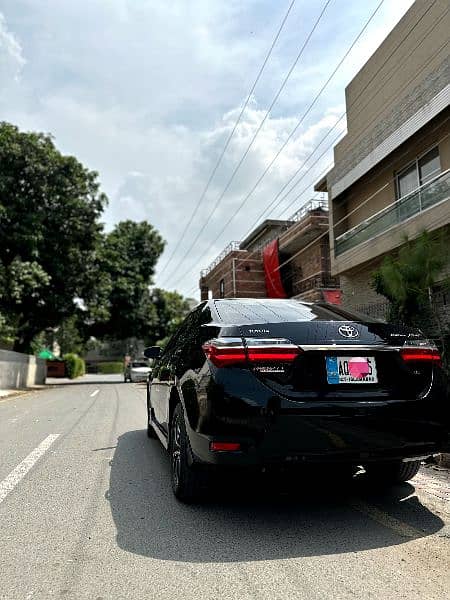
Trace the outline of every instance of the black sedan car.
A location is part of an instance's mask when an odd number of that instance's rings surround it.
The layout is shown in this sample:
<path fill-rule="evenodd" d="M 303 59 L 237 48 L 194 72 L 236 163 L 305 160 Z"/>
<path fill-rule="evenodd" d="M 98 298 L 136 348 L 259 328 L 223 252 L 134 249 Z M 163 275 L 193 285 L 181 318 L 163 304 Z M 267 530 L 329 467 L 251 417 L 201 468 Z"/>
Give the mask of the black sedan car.
<path fill-rule="evenodd" d="M 311 304 L 294 300 L 219 299 L 201 303 L 187 317 L 161 354 L 159 348 L 149 348 L 144 352 L 148 358 L 157 358 L 147 389 L 148 435 L 159 439 L 170 454 L 173 491 L 179 499 L 188 502 L 200 497 L 211 469 L 318 463 L 365 468 L 368 476 L 384 484 L 409 480 L 417 473 L 422 459 L 449 449 L 450 406 L 446 393 L 446 380 L 438 350 L 419 331 L 391 325 L 324 303 Z"/>

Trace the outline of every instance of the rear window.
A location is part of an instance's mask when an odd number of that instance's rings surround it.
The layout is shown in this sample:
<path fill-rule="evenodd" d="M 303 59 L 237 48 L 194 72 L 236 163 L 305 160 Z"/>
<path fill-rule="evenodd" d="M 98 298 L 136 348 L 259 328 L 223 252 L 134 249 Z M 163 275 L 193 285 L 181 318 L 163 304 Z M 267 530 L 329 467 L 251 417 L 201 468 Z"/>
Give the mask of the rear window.
<path fill-rule="evenodd" d="M 148 364 L 144 362 L 133 362 L 132 364 L 132 368 L 147 367 L 148 367 Z"/>
<path fill-rule="evenodd" d="M 382 321 L 367 316 L 357 312 L 348 310 L 338 306 L 325 303 L 308 304 L 295 300 L 262 299 L 258 300 L 236 300 L 215 300 L 215 308 L 221 320 L 226 324 L 233 325 L 239 325 L 270 322 L 299 322 L 319 320 L 328 321 L 358 321 L 378 323 Z"/>

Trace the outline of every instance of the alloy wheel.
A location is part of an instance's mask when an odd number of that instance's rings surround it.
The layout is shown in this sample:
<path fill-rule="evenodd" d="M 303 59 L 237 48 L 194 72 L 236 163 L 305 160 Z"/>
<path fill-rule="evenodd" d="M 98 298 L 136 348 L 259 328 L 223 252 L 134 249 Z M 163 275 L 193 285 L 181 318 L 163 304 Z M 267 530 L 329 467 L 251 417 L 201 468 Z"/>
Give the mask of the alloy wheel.
<path fill-rule="evenodd" d="M 178 487 L 180 477 L 181 465 L 181 432 L 179 418 L 178 416 L 175 416 L 173 422 L 172 429 L 171 444 L 172 448 L 171 457 L 171 464 L 174 487 Z"/>

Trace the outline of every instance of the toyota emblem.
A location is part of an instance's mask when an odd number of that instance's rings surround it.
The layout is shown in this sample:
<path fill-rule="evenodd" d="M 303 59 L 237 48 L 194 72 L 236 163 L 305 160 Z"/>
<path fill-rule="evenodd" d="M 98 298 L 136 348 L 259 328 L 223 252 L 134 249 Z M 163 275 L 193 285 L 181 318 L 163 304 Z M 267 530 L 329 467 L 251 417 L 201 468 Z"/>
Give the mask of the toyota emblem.
<path fill-rule="evenodd" d="M 359 332 L 355 327 L 348 325 L 341 325 L 338 330 L 340 335 L 346 338 L 355 338 L 359 336 Z"/>

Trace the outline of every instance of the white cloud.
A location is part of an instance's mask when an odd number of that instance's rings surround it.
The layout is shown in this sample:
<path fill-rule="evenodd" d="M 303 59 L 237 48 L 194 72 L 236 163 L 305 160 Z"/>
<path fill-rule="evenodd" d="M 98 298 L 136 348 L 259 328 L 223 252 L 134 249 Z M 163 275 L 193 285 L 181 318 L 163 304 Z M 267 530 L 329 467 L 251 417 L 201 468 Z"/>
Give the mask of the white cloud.
<path fill-rule="evenodd" d="M 4 15 L 0 12 L 0 81 L 3 87 L 7 86 L 13 81 L 18 81 L 22 69 L 26 63 L 26 61 L 23 55 L 22 48 L 16 36 L 11 32 L 8 29 Z"/>
<path fill-rule="evenodd" d="M 186 288 L 195 286 L 199 270 L 190 271 L 192 265 L 205 267 L 231 239 L 241 239 L 263 210 L 275 197 L 290 176 L 299 170 L 299 175 L 308 170 L 310 166 L 332 140 L 333 135 L 312 155 L 317 145 L 342 114 L 343 106 L 338 106 L 327 110 L 325 115 L 300 129 L 274 164 L 255 192 L 248 200 L 224 233 L 217 237 L 224 224 L 240 206 L 248 193 L 284 142 L 299 120 L 292 117 L 269 117 L 255 143 L 251 153 L 218 207 L 207 229 L 208 235 L 202 236 L 195 247 L 192 257 L 186 260 L 171 283 Z M 246 109 L 218 174 L 211 187 L 188 240 L 181 245 L 179 255 L 168 268 L 169 273 L 179 261 L 201 224 L 207 217 L 227 182 L 230 174 L 246 149 L 265 113 L 254 104 Z M 210 173 L 240 111 L 239 107 L 223 115 L 223 119 L 214 129 L 203 134 L 200 146 L 199 173 Z M 309 183 L 310 190 L 318 175 L 330 161 L 331 149 L 306 176 L 297 189 L 297 194 Z M 293 198 L 294 194 L 280 204 L 279 199 L 268 214 L 278 216 Z M 307 191 L 297 205 L 290 210 L 290 214 L 303 202 L 309 199 L 312 191 Z M 345 124 L 341 123 L 335 132 L 342 131 Z M 182 230 L 184 223 L 182 219 L 177 230 Z M 198 256 L 202 258 L 199 266 Z M 163 273 L 163 282 L 167 280 Z"/>
<path fill-rule="evenodd" d="M 122 218 L 149 219 L 169 242 L 163 264 L 174 247 L 212 171 L 287 6 L 270 0 L 229 0 L 215 3 L 209 0 L 136 2 L 129 0 L 82 0 L 73 3 L 54 0 L 3 0 L 0 21 L 0 109 L 2 117 L 24 128 L 51 132 L 60 150 L 75 155 L 89 167 L 99 171 L 100 180 L 111 201 L 104 217 L 109 227 Z M 185 274 L 190 263 L 196 267 L 181 283 L 179 278 L 170 283 L 185 293 L 197 283 L 198 272 L 232 239 L 240 239 L 285 182 L 301 164 L 343 111 L 344 87 L 413 1 L 386 2 L 368 31 L 247 204 L 222 237 L 216 235 L 285 140 L 379 0 L 360 3 L 332 2 L 299 64 L 226 196 L 186 265 L 179 272 Z M 321 9 L 311 0 L 298 0 L 278 44 L 212 184 L 189 235 L 181 245 L 170 268 L 180 260 L 216 200 L 263 117 L 272 98 Z M 329 152 L 300 183 L 299 191 L 314 180 L 331 160 Z M 312 194 L 312 185 L 287 212 L 291 213 Z M 278 216 L 288 204 L 288 199 L 270 215 Z M 332 141 L 333 135 L 320 148 L 318 154 Z"/>

